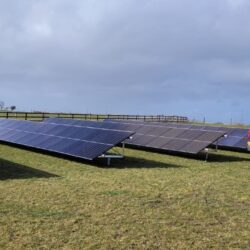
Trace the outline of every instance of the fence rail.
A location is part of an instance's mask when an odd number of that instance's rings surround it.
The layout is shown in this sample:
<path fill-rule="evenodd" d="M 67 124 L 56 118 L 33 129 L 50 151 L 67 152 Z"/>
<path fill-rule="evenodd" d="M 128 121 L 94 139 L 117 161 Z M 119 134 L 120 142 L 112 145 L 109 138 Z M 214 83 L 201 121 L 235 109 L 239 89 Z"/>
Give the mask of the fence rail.
<path fill-rule="evenodd" d="M 178 116 L 154 115 L 124 115 L 102 114 L 91 114 L 69 113 L 54 113 L 32 112 L 6 112 L 1 111 L 0 114 L 0 118 L 18 119 L 29 120 L 37 121 L 41 121 L 46 118 L 51 118 L 55 117 L 60 118 L 81 119 L 88 120 L 101 120 L 108 119 L 129 120 L 139 120 L 143 121 L 162 122 L 179 122 L 184 123 L 189 121 L 187 117 L 182 116 Z"/>

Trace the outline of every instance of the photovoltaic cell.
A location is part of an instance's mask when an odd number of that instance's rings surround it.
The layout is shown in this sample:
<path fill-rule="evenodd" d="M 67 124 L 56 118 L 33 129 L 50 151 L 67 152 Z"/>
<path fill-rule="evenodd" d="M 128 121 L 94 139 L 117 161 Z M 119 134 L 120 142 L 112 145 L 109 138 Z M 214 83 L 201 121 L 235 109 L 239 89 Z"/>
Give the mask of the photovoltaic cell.
<path fill-rule="evenodd" d="M 146 147 L 158 149 L 156 148 L 163 148 L 164 145 L 171 141 L 170 137 L 169 139 L 164 137 L 156 137 L 152 140 L 147 144 L 146 143 Z"/>
<path fill-rule="evenodd" d="M 180 136 L 187 131 L 187 129 L 171 128 L 172 129 L 168 129 L 164 134 L 163 132 L 162 136 L 170 138 L 176 138 Z"/>
<path fill-rule="evenodd" d="M 171 151 L 182 152 L 184 151 L 180 150 L 190 142 L 186 140 L 172 139 L 164 145 L 163 144 L 162 149 L 168 150 Z"/>
<path fill-rule="evenodd" d="M 152 135 L 157 136 L 161 136 L 168 131 L 172 129 L 171 128 L 167 128 L 167 129 L 163 127 L 159 127 L 158 129 L 154 129 L 149 133 Z"/>
<path fill-rule="evenodd" d="M 41 122 L 42 123 L 27 121 L 4 119 L 0 119 L 0 141 L 16 144 L 47 151 L 59 153 L 85 159 L 92 160 L 106 152 L 111 148 L 120 143 L 132 135 L 134 133 L 130 131 L 124 131 L 106 129 L 100 128 L 93 123 L 87 125 L 89 126 L 77 126 L 58 124 L 53 124 Z"/>
<path fill-rule="evenodd" d="M 133 145 L 136 145 L 143 146 L 150 142 L 152 140 L 152 136 L 144 135 L 138 135 L 138 137 L 136 137 L 133 141 Z"/>
<path fill-rule="evenodd" d="M 184 146 L 182 149 L 183 152 L 190 152 L 192 154 L 197 154 L 195 153 L 201 149 L 199 148 L 203 148 L 203 149 L 207 147 L 207 145 L 208 147 L 207 142 L 198 141 L 200 142 L 195 141 L 191 141 L 191 142 Z"/>
<path fill-rule="evenodd" d="M 154 131 L 155 130 L 151 127 L 141 126 L 141 127 L 137 129 L 137 133 L 144 134 L 152 134 Z"/>
<path fill-rule="evenodd" d="M 204 135 L 204 131 L 196 130 L 189 130 L 185 132 L 182 136 L 183 139 L 192 140 L 194 140 L 201 136 L 203 133 Z"/>

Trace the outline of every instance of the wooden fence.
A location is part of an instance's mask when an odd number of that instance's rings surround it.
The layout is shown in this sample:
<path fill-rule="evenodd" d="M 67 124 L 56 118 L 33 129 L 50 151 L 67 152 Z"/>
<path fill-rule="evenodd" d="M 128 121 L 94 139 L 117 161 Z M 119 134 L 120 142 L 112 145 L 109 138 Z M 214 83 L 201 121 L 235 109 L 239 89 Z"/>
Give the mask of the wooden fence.
<path fill-rule="evenodd" d="M 181 116 L 176 116 L 154 115 L 123 115 L 101 114 L 91 114 L 69 113 L 54 113 L 32 112 L 12 112 L 0 111 L 0 118 L 18 119 L 29 120 L 37 121 L 41 121 L 46 118 L 51 118 L 55 117 L 60 118 L 81 119 L 88 120 L 102 120 L 106 119 L 125 120 L 139 120 L 143 121 L 160 122 L 180 122 L 184 123 L 189 121 L 187 117 Z"/>

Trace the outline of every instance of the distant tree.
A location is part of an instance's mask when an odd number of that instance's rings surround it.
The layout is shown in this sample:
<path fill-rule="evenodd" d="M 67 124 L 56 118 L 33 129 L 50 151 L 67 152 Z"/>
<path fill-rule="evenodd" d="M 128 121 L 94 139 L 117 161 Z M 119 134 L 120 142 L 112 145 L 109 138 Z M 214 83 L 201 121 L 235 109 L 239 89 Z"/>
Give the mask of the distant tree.
<path fill-rule="evenodd" d="M 10 109 L 12 111 L 16 110 L 16 106 L 11 106 Z"/>
<path fill-rule="evenodd" d="M 3 101 L 0 101 L 0 110 L 3 110 L 4 109 L 4 105 L 5 105 Z"/>

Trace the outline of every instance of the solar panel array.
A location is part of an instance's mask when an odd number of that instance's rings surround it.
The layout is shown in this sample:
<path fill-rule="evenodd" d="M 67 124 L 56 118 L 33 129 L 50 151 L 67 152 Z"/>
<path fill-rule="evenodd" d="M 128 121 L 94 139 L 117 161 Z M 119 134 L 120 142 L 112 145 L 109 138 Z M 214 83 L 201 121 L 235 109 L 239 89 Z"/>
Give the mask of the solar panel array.
<path fill-rule="evenodd" d="M 138 124 L 120 121 L 105 120 L 105 122 L 95 123 L 96 126 L 104 128 L 109 128 L 123 130 L 135 131 L 136 133 L 133 137 L 133 139 L 127 142 L 128 145 L 139 146 L 154 149 L 159 149 L 169 151 L 187 153 L 192 154 L 196 154 L 204 149 L 220 138 L 226 133 L 223 132 L 202 130 L 196 130 L 188 128 L 170 128 L 165 126 L 146 124 Z M 55 124 L 65 124 L 77 126 L 83 126 L 90 125 L 94 122 L 89 121 L 55 118 L 50 118 L 45 120 L 45 122 Z"/>
<path fill-rule="evenodd" d="M 29 147 L 76 157 L 89 160 L 92 160 L 106 152 L 111 148 L 133 135 L 133 132 L 129 131 L 122 131 L 98 128 L 93 126 L 83 126 L 79 127 L 60 124 L 50 124 L 42 122 L 41 123 L 28 121 L 5 119 L 0 119 L 0 141 L 6 142 Z"/>
<path fill-rule="evenodd" d="M 216 126 L 205 126 L 201 125 L 183 124 L 177 123 L 179 124 L 173 123 L 159 123 L 153 122 L 153 123 L 137 121 L 127 121 L 128 123 L 139 124 L 149 124 L 165 126 L 169 128 L 187 128 L 197 130 L 218 131 L 223 132 L 227 134 L 227 136 L 225 137 L 220 138 L 216 144 L 221 147 L 231 149 L 236 149 L 247 150 L 248 134 L 248 129 L 236 128 L 231 128 Z M 119 123 L 123 121 L 113 120 L 111 121 Z"/>

